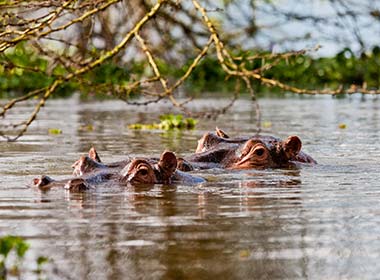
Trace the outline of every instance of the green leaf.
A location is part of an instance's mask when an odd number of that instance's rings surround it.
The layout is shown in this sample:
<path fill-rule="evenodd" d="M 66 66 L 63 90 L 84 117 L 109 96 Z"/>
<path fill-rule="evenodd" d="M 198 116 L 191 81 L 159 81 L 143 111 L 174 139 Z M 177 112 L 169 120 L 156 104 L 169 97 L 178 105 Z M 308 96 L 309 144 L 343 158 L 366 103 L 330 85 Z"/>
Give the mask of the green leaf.
<path fill-rule="evenodd" d="M 16 253 L 19 258 L 23 258 L 26 252 L 29 248 L 29 244 L 26 243 L 21 237 L 13 236 L 6 236 L 2 238 L 0 238 L 0 254 L 4 256 L 5 259 L 14 248 L 16 252 Z"/>
<path fill-rule="evenodd" d="M 6 236 L 0 239 L 0 254 L 4 256 L 4 258 L 6 258 L 11 250 L 12 250 L 14 246 L 13 237 L 11 236 Z"/>
<path fill-rule="evenodd" d="M 16 246 L 16 251 L 17 255 L 19 258 L 23 258 L 26 252 L 29 248 L 29 244 L 28 244 L 21 239 L 22 238 L 18 238 L 18 240 Z"/>

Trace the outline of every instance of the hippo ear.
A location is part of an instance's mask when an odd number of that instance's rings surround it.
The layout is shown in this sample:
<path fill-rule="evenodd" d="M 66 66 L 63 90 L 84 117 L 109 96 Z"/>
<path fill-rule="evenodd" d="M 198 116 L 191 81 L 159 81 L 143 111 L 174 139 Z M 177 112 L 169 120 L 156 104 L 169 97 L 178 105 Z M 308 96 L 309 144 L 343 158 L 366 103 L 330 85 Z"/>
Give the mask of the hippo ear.
<path fill-rule="evenodd" d="M 202 137 L 202 138 L 198 140 L 198 143 L 195 153 L 198 153 L 203 152 L 206 146 L 206 144 L 211 135 L 210 133 L 205 133 Z"/>
<path fill-rule="evenodd" d="M 174 153 L 170 151 L 164 151 L 161 155 L 158 165 L 161 172 L 163 183 L 170 183 L 170 179 L 172 175 L 175 171 L 177 167 L 177 159 Z"/>
<path fill-rule="evenodd" d="M 284 142 L 284 151 L 286 155 L 286 157 L 290 160 L 294 158 L 300 151 L 302 146 L 302 143 L 299 137 L 297 136 L 289 136 Z"/>
<path fill-rule="evenodd" d="M 106 167 L 102 164 L 94 160 L 88 156 L 81 156 L 80 159 L 75 162 L 72 166 L 73 170 L 74 168 L 73 175 L 76 176 L 81 176 L 85 174 L 93 171 L 97 169 L 98 168 L 102 168 Z"/>
<path fill-rule="evenodd" d="M 230 138 L 225 132 L 217 127 L 215 128 L 217 136 L 221 137 L 222 138 L 226 138 L 224 139 Z"/>
<path fill-rule="evenodd" d="M 86 167 L 86 161 L 90 158 L 86 156 L 82 156 L 71 166 L 74 170 L 73 171 L 73 175 L 76 176 L 82 176 Z"/>
<path fill-rule="evenodd" d="M 168 171 L 172 173 L 174 172 L 177 166 L 177 159 L 174 153 L 170 151 L 165 151 L 161 154 L 160 159 L 158 165 L 163 169 Z"/>
<path fill-rule="evenodd" d="M 101 163 L 101 161 L 99 156 L 95 148 L 93 147 L 92 146 L 88 153 L 88 157 L 97 162 Z"/>

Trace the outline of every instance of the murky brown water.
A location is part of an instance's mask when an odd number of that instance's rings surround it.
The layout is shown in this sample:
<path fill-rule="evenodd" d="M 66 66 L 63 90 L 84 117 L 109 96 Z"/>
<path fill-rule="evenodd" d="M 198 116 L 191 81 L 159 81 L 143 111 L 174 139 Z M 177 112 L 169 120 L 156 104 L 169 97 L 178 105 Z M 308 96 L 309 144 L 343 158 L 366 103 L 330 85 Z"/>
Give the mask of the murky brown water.
<path fill-rule="evenodd" d="M 129 123 L 154 121 L 159 113 L 171 111 L 168 105 L 136 108 L 127 106 L 121 102 L 83 103 L 76 99 L 50 101 L 26 137 L 15 143 L 0 142 L 0 235 L 12 234 L 24 237 L 32 246 L 27 255 L 27 269 L 33 270 L 33 260 L 39 255 L 49 256 L 52 260 L 46 270 L 50 279 L 377 279 L 380 272 L 380 181 L 379 171 L 380 141 L 380 100 L 374 97 L 355 96 L 339 100 L 327 97 L 276 99 L 260 99 L 264 120 L 269 127 L 265 133 L 281 137 L 296 134 L 303 140 L 304 150 L 317 159 L 320 165 L 297 170 L 233 171 L 212 171 L 200 173 L 210 181 L 202 186 L 167 186 L 157 185 L 150 189 L 130 189 L 111 184 L 83 194 L 72 194 L 60 189 L 44 193 L 26 187 L 32 178 L 44 173 L 57 178 L 69 177 L 71 164 L 94 144 L 105 162 L 120 160 L 127 155 L 157 156 L 166 148 L 182 155 L 190 153 L 196 148 L 196 141 L 205 131 L 212 130 L 216 125 L 233 135 L 253 133 L 255 122 L 249 101 L 242 100 L 235 105 L 230 113 L 219 118 L 216 122 L 207 120 L 200 123 L 194 131 L 169 132 L 151 131 L 131 131 L 126 128 Z M 225 101 L 217 99 L 196 101 L 193 105 L 196 110 Z M 59 128 L 64 131 L 62 135 L 47 135 L 47 128 Z M 95 128 L 92 132 L 80 128 L 89 124 Z M 27 108 L 19 108 L 19 115 L 24 114 Z M 338 128 L 341 123 L 347 124 L 346 130 Z"/>

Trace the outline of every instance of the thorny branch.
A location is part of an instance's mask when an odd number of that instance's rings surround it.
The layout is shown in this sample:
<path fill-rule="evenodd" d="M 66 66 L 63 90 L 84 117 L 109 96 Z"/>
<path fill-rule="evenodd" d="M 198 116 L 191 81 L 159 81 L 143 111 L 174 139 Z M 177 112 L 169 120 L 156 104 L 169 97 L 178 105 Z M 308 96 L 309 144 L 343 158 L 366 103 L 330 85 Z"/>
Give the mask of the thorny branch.
<path fill-rule="evenodd" d="M 275 54 L 261 54 L 245 57 L 233 55 L 229 48 L 227 39 L 223 38 L 208 14 L 209 10 L 197 0 L 180 1 L 162 0 L 151 6 L 144 0 L 131 0 L 126 3 L 120 0 L 112 0 L 82 1 L 68 0 L 62 3 L 50 0 L 43 1 L 8 1 L 0 7 L 8 10 L 0 15 L 0 55 L 6 58 L 8 53 L 21 44 L 30 43 L 27 45 L 40 55 L 49 58 L 49 64 L 44 73 L 53 79 L 48 85 L 26 93 L 9 101 L 1 107 L 0 116 L 4 121 L 16 105 L 29 100 L 37 100 L 34 108 L 29 117 L 18 123 L 0 125 L 0 136 L 10 141 L 14 141 L 23 136 L 37 117 L 41 109 L 59 88 L 70 82 L 75 82 L 96 92 L 107 92 L 133 105 L 146 105 L 167 99 L 176 107 L 188 114 L 192 114 L 185 106 L 192 98 L 180 102 L 176 97 L 176 92 L 192 74 L 205 56 L 216 56 L 219 64 L 229 79 L 235 80 L 235 90 L 230 102 L 224 107 L 208 112 L 205 116 L 209 117 L 225 113 L 239 97 L 242 83 L 251 95 L 257 118 L 257 127 L 260 127 L 260 110 L 252 84 L 257 82 L 269 87 L 275 87 L 298 94 L 325 94 L 334 95 L 344 93 L 380 94 L 380 90 L 371 90 L 364 87 L 353 86 L 347 89 L 341 86 L 335 89 L 327 89 L 320 90 L 300 88 L 264 76 L 265 72 L 283 61 L 316 49 L 305 49 L 298 51 Z M 109 60 L 123 68 L 139 60 L 144 62 L 152 71 L 138 75 L 130 74 L 130 80 L 117 84 L 110 82 L 94 82 L 86 77 Z M 172 53 L 175 58 L 184 46 L 184 40 L 193 47 L 186 56 L 192 59 L 186 68 L 179 62 L 177 67 L 182 69 L 183 74 L 176 79 L 162 71 L 159 61 Z M 40 70 L 6 60 L 9 67 L 31 72 Z M 263 60 L 262 66 L 253 70 L 247 68 L 246 63 L 257 59 Z M 106 47 L 94 51 L 96 40 L 102 41 Z M 61 67 L 65 71 L 54 74 L 54 67 Z M 170 32 L 171 27 L 175 27 L 183 32 Z M 141 97 L 141 100 L 130 99 L 133 94 Z M 133 52 L 132 59 L 125 54 L 129 51 Z M 4 127 L 12 127 L 12 131 L 6 131 Z M 91 27 L 86 29 L 87 24 L 91 22 Z M 75 27 L 82 32 L 74 32 Z M 93 24 L 97 18 L 99 24 Z M 183 4 L 193 4 L 193 9 L 188 5 Z M 126 15 L 119 12 L 126 10 Z M 51 46 L 53 41 L 58 46 Z"/>

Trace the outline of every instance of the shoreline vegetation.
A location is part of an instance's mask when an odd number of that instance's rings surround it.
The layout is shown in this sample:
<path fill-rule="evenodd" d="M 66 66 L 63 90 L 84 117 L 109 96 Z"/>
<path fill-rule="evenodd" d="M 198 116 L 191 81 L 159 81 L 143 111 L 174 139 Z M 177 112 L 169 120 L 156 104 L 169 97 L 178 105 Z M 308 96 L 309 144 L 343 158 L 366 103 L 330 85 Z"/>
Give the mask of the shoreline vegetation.
<path fill-rule="evenodd" d="M 363 4 L 367 12 L 353 15 L 356 6 L 342 5 L 347 13 L 336 10 L 336 1 L 328 0 L 323 2 L 334 8 L 338 21 L 332 16 L 319 17 L 286 12 L 273 1 L 222 1 L 217 8 L 214 1 L 184 0 L 179 1 L 165 0 L 152 1 L 144 0 L 122 1 L 118 0 L 74 1 L 33 0 L 29 1 L 0 1 L 0 84 L 0 98 L 7 100 L 1 104 L 0 115 L 4 121 L 0 125 L 0 136 L 8 141 L 15 141 L 27 131 L 49 99 L 80 93 L 82 98 L 118 98 L 132 105 L 146 105 L 166 100 L 186 116 L 192 116 L 187 104 L 204 92 L 228 92 L 231 101 L 222 108 L 216 108 L 206 113 L 215 117 L 226 112 L 242 94 L 249 94 L 253 104 L 258 130 L 261 124 L 261 113 L 257 97 L 264 93 L 279 93 L 338 95 L 358 93 L 367 94 L 380 94 L 380 49 L 377 44 L 367 42 L 359 31 L 363 17 L 377 25 L 380 13 Z M 273 37 L 265 47 L 253 43 L 260 32 L 269 31 L 255 20 L 259 12 L 269 21 L 284 18 L 278 24 L 298 22 L 304 25 L 311 20 L 311 28 L 317 30 L 317 25 L 339 26 L 345 33 L 337 32 L 332 40 L 344 48 L 333 57 L 317 58 L 314 54 L 321 46 L 294 50 L 284 47 L 285 52 L 270 52 L 271 44 L 287 46 L 283 40 Z M 34 106 L 23 120 L 13 121 L 11 117 L 14 107 L 31 100 Z M 319 42 L 307 31 L 301 38 L 290 34 L 284 38 L 290 42 L 304 42 L 303 46 L 314 45 Z M 244 11 L 245 27 L 241 26 L 240 18 L 236 16 L 236 9 Z M 348 20 L 355 25 L 341 25 L 342 20 Z"/>
<path fill-rule="evenodd" d="M 292 86 L 305 87 L 319 89 L 343 87 L 347 89 L 363 88 L 372 89 L 380 89 L 380 47 L 375 46 L 371 52 L 364 53 L 358 58 L 348 47 L 332 57 L 324 57 L 316 58 L 306 54 L 300 54 L 281 61 L 270 69 L 266 70 L 263 76 L 270 79 L 279 80 Z M 6 58 L 0 55 L 0 98 L 4 99 L 22 96 L 26 92 L 33 91 L 51 85 L 55 75 L 63 75 L 68 74 L 68 70 L 58 66 L 50 70 L 52 75 L 45 75 L 50 61 L 34 52 L 23 43 L 8 52 Z M 69 97 L 76 92 L 81 92 L 82 98 L 122 98 L 122 96 L 112 93 L 112 89 L 124 86 L 133 83 L 136 79 L 143 79 L 150 64 L 144 61 L 137 61 L 133 64 L 123 65 L 111 61 L 101 65 L 91 72 L 86 74 L 85 78 L 93 87 L 88 87 L 84 84 L 70 81 L 58 88 L 54 98 Z M 190 95 L 205 92 L 234 92 L 235 84 L 222 69 L 217 58 L 209 56 L 203 59 L 184 83 L 184 91 Z M 273 54 L 263 51 L 256 52 L 242 52 L 236 57 L 259 57 L 250 61 L 250 65 L 246 66 L 247 70 L 254 71 L 274 62 Z M 187 67 L 179 69 L 161 60 L 158 66 L 161 72 L 171 80 L 177 80 L 183 75 Z M 280 94 L 285 92 L 275 87 L 262 86 L 260 81 L 251 84 L 257 94 Z M 240 88 L 240 93 L 246 92 L 246 88 Z M 185 65 L 192 64 L 190 59 Z M 135 92 L 130 92 L 131 98 Z M 139 96 L 138 91 L 135 96 Z M 266 55 L 267 59 L 263 59 Z"/>

